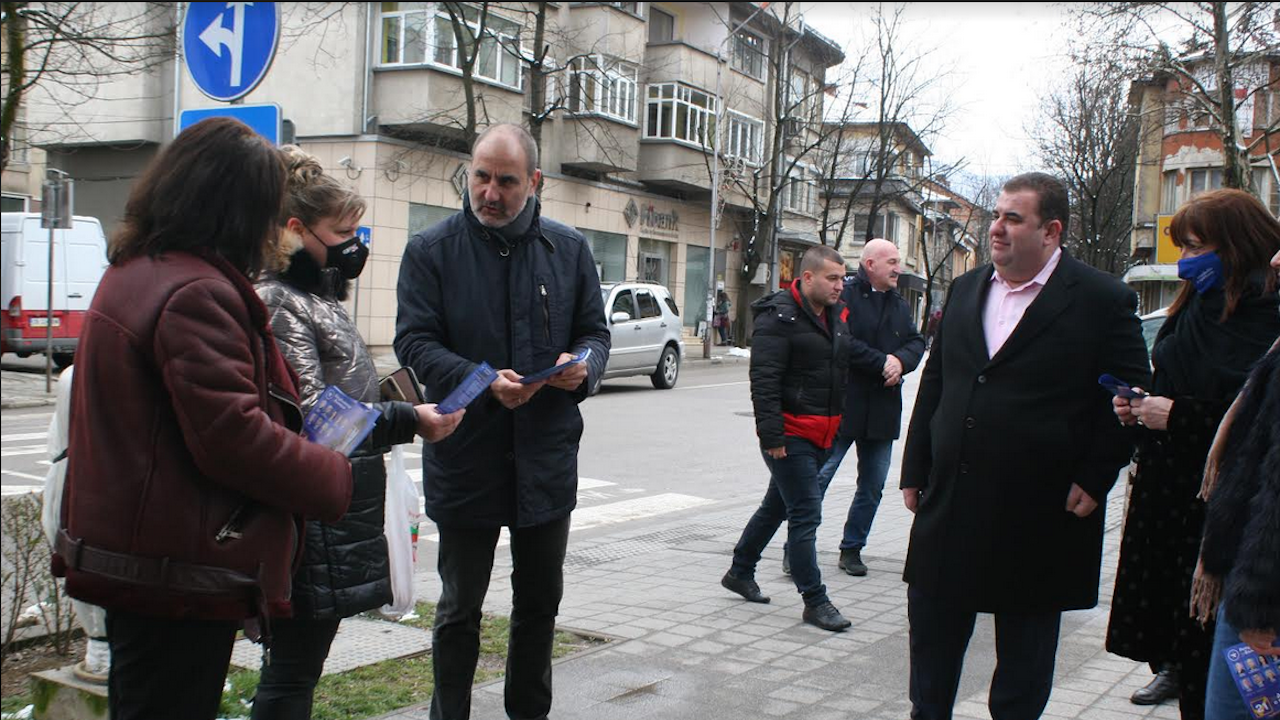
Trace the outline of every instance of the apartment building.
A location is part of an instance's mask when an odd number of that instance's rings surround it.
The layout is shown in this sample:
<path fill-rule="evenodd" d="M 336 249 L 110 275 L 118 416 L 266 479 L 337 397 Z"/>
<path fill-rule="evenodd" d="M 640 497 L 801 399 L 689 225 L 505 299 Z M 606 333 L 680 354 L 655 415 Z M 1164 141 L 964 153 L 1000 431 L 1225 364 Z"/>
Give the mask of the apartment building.
<path fill-rule="evenodd" d="M 1135 182 L 1131 254 L 1138 263 L 1123 278 L 1139 292 L 1142 312 L 1150 312 L 1171 304 L 1181 285 L 1175 268 L 1179 253 L 1167 236 L 1168 221 L 1183 203 L 1200 193 L 1222 187 L 1223 144 L 1218 129 L 1212 125 L 1210 117 L 1189 100 L 1181 79 L 1171 74 L 1159 74 L 1131 83 L 1130 106 L 1138 113 L 1141 125 Z M 1276 167 L 1280 149 L 1280 55 L 1262 56 L 1236 72 L 1236 121 L 1245 147 L 1252 147 L 1249 158 L 1253 189 L 1274 214 L 1280 217 L 1280 168 Z M 1216 84 L 1212 55 L 1187 60 L 1200 85 L 1213 93 Z"/>
<path fill-rule="evenodd" d="M 540 137 L 544 213 L 580 229 L 591 241 L 602 281 L 645 279 L 669 286 L 690 333 L 704 320 L 708 282 L 725 287 L 739 309 L 780 280 L 776 270 L 743 277 L 744 259 L 762 225 L 775 222 L 781 255 L 818 242 L 817 162 L 796 152 L 820 131 L 826 72 L 844 60 L 841 49 L 798 19 L 782 20 L 791 3 L 514 2 L 457 4 L 385 3 L 279 3 L 281 34 L 274 62 L 260 84 L 236 104 L 278 104 L 286 120 L 284 135 L 318 157 L 329 172 L 352 183 L 370 203 L 362 224 L 371 228 L 371 258 L 351 305 L 358 324 L 371 346 L 387 346 L 394 335 L 395 288 L 401 256 L 408 238 L 461 208 L 466 185 L 468 125 L 478 131 L 495 122 L 521 123 Z M 184 110 L 226 106 L 201 94 L 180 58 L 127 77 L 110 79 L 92 101 L 72 103 L 53 92 L 34 93 L 29 97 L 30 144 L 47 152 L 49 165 L 67 171 L 76 181 L 77 214 L 97 215 L 109 229 L 118 222 L 131 181 L 175 131 L 175 118 Z M 774 217 L 760 217 L 760 189 L 774 162 L 773 136 L 782 127 L 789 135 L 781 147 L 791 173 Z M 722 217 L 716 237 L 711 234 L 711 189 L 717 177 Z M 534 38 L 540 28 L 550 54 L 537 68 Z M 470 83 L 462 70 L 479 43 Z M 180 27 L 182 6 L 169 21 Z M 712 162 L 718 136 L 721 162 Z"/>

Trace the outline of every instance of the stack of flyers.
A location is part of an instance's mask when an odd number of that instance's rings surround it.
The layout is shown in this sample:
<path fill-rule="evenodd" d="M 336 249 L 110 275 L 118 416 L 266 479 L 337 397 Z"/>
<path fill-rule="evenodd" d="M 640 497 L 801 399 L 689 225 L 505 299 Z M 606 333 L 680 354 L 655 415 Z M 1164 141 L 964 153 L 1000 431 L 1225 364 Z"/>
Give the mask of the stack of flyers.
<path fill-rule="evenodd" d="M 1227 666 L 1248 709 L 1250 717 L 1258 719 L 1280 718 L 1280 657 L 1258 655 L 1246 644 L 1241 643 L 1223 650 L 1227 662 Z"/>
<path fill-rule="evenodd" d="M 587 348 L 582 351 L 564 363 L 548 368 L 533 374 L 522 377 L 520 381 L 521 384 L 530 384 L 546 380 L 570 368 L 574 365 L 583 363 L 591 356 L 591 349 Z"/>
<path fill-rule="evenodd" d="M 331 385 L 324 390 L 304 420 L 302 433 L 308 439 L 349 456 L 371 432 L 381 412 L 351 398 L 336 387 Z"/>
<path fill-rule="evenodd" d="M 437 404 L 436 411 L 441 414 L 449 414 L 466 407 L 476 398 L 487 389 L 497 376 L 497 372 L 485 362 L 481 362 L 444 400 Z"/>

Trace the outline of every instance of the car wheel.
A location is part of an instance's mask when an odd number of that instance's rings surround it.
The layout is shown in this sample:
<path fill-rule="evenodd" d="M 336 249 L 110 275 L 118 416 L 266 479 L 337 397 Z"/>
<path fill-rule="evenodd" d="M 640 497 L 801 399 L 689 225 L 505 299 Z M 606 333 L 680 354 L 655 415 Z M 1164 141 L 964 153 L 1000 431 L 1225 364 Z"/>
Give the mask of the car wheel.
<path fill-rule="evenodd" d="M 73 364 L 74 358 L 74 353 L 54 353 L 52 357 L 53 364 L 60 370 L 65 369 Z"/>
<path fill-rule="evenodd" d="M 675 348 L 668 346 L 664 350 L 656 370 L 651 376 L 652 385 L 658 389 L 672 389 L 676 384 L 679 372 L 679 356 Z"/>

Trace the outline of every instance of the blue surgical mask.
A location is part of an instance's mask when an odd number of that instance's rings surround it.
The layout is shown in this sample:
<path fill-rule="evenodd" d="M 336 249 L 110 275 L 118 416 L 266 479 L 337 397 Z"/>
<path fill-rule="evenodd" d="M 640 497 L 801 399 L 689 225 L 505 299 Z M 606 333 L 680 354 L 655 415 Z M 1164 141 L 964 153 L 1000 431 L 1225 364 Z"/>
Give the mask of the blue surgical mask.
<path fill-rule="evenodd" d="M 1223 264 L 1221 259 L 1214 250 L 1198 256 L 1180 259 L 1177 263 L 1179 278 L 1192 281 L 1197 292 L 1202 294 L 1213 288 L 1220 287 L 1224 281 Z"/>

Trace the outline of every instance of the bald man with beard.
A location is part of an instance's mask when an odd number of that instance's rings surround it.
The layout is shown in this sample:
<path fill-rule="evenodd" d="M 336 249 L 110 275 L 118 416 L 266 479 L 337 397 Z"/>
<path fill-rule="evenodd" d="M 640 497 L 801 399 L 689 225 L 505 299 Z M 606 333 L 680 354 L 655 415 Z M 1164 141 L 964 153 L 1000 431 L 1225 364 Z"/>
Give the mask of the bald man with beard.
<path fill-rule="evenodd" d="M 847 516 L 840 545 L 839 568 L 852 576 L 864 576 L 868 570 L 861 557 L 882 495 L 890 464 L 893 442 L 899 436 L 902 408 L 901 386 L 903 376 L 916 369 L 925 351 L 925 341 L 913 321 L 910 305 L 896 290 L 900 269 L 899 250 L 891 241 L 877 238 L 865 244 L 858 273 L 845 287 L 841 300 L 849 308 L 848 323 L 851 342 L 851 356 L 843 419 L 829 459 L 822 468 L 818 478 L 823 496 L 849 449 L 855 446 L 858 464 L 857 488 Z"/>

